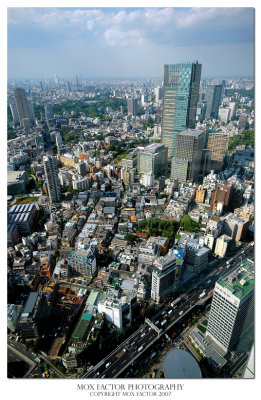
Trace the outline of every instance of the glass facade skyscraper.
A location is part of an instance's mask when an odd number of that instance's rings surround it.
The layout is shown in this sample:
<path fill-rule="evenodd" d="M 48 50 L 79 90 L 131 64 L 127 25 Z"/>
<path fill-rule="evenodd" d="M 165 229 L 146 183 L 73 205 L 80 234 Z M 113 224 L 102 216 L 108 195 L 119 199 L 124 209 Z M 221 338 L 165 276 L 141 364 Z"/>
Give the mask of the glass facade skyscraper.
<path fill-rule="evenodd" d="M 208 85 L 206 89 L 205 99 L 206 103 L 206 115 L 204 115 L 208 118 L 213 118 L 217 119 L 218 118 L 218 114 L 219 108 L 221 104 L 223 95 L 223 86 L 221 85 Z"/>
<path fill-rule="evenodd" d="M 188 128 L 194 128 L 196 119 L 197 104 L 199 97 L 199 90 L 202 65 L 196 61 L 194 62 L 186 62 L 164 66 L 163 106 L 162 115 L 162 142 L 168 149 L 168 157 L 174 156 L 175 146 L 176 134 Z"/>

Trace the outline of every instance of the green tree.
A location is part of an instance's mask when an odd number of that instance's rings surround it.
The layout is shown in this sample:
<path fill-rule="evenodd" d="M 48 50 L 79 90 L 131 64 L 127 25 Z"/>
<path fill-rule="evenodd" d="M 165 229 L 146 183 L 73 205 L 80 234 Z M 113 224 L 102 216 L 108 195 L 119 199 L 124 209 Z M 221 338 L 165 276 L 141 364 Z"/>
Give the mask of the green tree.
<path fill-rule="evenodd" d="M 126 234 L 124 237 L 124 239 L 128 241 L 133 243 L 135 241 L 136 237 L 136 235 L 134 234 Z"/>

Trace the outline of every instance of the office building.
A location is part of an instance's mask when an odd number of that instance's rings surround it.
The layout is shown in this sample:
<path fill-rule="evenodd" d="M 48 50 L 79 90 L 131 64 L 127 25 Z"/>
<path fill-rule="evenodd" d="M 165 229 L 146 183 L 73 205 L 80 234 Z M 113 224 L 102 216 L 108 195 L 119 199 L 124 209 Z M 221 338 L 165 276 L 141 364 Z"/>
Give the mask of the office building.
<path fill-rule="evenodd" d="M 204 121 L 206 113 L 206 103 L 205 101 L 201 101 L 197 104 L 196 121 L 197 121 L 201 123 Z"/>
<path fill-rule="evenodd" d="M 72 274 L 79 275 L 92 279 L 96 273 L 97 269 L 96 260 L 96 246 L 92 245 L 88 245 L 90 246 L 86 249 L 82 250 L 75 250 L 70 253 L 67 260 L 68 262 L 69 267 Z"/>
<path fill-rule="evenodd" d="M 183 249 L 185 255 L 184 259 L 185 265 L 186 270 L 195 273 L 199 273 L 207 267 L 208 263 L 208 257 L 210 252 L 209 248 L 204 246 L 204 239 L 196 237 L 195 234 L 187 234 L 183 233 L 177 244 L 177 248 L 181 250 Z"/>
<path fill-rule="evenodd" d="M 228 352 L 238 344 L 243 336 L 247 337 L 247 332 L 252 329 L 254 320 L 254 262 L 247 259 L 242 262 L 240 266 L 226 277 L 220 281 L 216 283 L 214 291 L 206 333 L 206 337 L 214 341 L 224 352 Z"/>
<path fill-rule="evenodd" d="M 208 118 L 212 118 L 216 119 L 218 118 L 218 114 L 219 108 L 221 104 L 223 95 L 223 89 L 222 85 L 208 85 L 206 89 L 205 100 L 207 104 L 206 107 L 206 117 Z"/>
<path fill-rule="evenodd" d="M 171 162 L 171 178 L 177 179 L 179 183 L 180 182 L 186 182 L 187 178 L 188 164 L 188 160 L 182 159 L 180 159 L 176 157 L 172 157 Z"/>
<path fill-rule="evenodd" d="M 222 107 L 220 108 L 219 109 L 218 114 L 218 118 L 220 121 L 225 123 L 226 125 L 230 120 L 230 115 L 231 109 L 227 107 Z"/>
<path fill-rule="evenodd" d="M 163 104 L 162 113 L 162 142 L 168 149 L 168 157 L 174 156 L 175 148 L 176 134 L 187 128 L 194 128 L 195 126 L 197 106 L 199 95 L 199 89 L 202 65 L 196 61 L 194 62 L 186 62 L 170 65 L 165 65 L 164 68 Z"/>
<path fill-rule="evenodd" d="M 35 292 L 31 292 L 28 296 L 27 300 L 19 320 L 18 324 L 18 328 L 22 337 L 25 338 L 38 338 L 42 331 L 48 312 L 48 305 L 46 300 L 46 296 L 42 293 Z"/>
<path fill-rule="evenodd" d="M 53 113 L 52 104 L 45 104 L 44 107 L 45 112 L 45 116 L 46 120 L 50 120 L 53 119 Z"/>
<path fill-rule="evenodd" d="M 61 193 L 59 180 L 58 176 L 57 161 L 55 157 L 49 155 L 43 157 L 44 168 L 47 184 L 48 193 L 49 197 L 51 203 L 56 203 L 61 201 Z"/>
<path fill-rule="evenodd" d="M 244 218 L 239 216 L 236 214 L 230 213 L 224 217 L 223 232 L 227 235 L 232 239 L 236 241 L 241 241 L 246 237 L 250 223 L 250 221 Z"/>
<path fill-rule="evenodd" d="M 194 181 L 197 179 L 199 174 L 204 143 L 204 132 L 200 130 L 194 130 L 188 129 L 176 134 L 176 143 L 175 147 L 174 160 L 172 159 L 173 165 L 175 165 L 177 160 L 187 160 L 187 175 L 185 180 Z M 173 166 L 171 169 L 171 178 L 182 180 L 180 174 L 181 172 L 183 175 L 183 171 L 184 170 L 180 171 Z"/>
<path fill-rule="evenodd" d="M 155 97 L 155 102 L 158 103 L 161 99 L 162 101 L 163 89 L 162 87 L 157 87 L 154 89 Z"/>
<path fill-rule="evenodd" d="M 16 109 L 17 111 L 20 124 L 20 128 L 21 127 L 25 129 L 31 128 L 31 127 L 34 123 L 34 117 L 33 113 L 32 108 L 29 104 L 28 99 L 27 101 L 25 90 L 22 88 L 16 88 L 14 91 L 14 96 Z"/>
<path fill-rule="evenodd" d="M 234 121 L 233 120 L 235 119 L 236 115 L 237 103 L 235 102 L 229 102 L 230 114 L 230 120 Z"/>
<path fill-rule="evenodd" d="M 13 102 L 9 104 L 13 120 L 14 125 L 17 125 L 19 123 L 19 119 L 18 112 L 16 106 L 14 102 Z"/>
<path fill-rule="evenodd" d="M 123 329 L 123 322 L 122 301 L 118 300 L 119 299 L 111 298 L 110 297 L 103 300 L 98 303 L 98 312 L 100 313 L 104 313 L 107 321 L 114 324 L 120 333 Z"/>
<path fill-rule="evenodd" d="M 217 238 L 216 243 L 215 250 L 215 254 L 223 258 L 224 257 L 226 256 L 232 241 L 232 239 L 228 236 L 224 234 L 223 235 Z"/>
<path fill-rule="evenodd" d="M 137 158 L 137 166 L 139 174 L 148 174 L 150 173 L 156 177 L 160 176 L 166 171 L 167 167 L 167 148 L 163 145 L 159 143 L 154 143 L 149 145 L 139 152 Z"/>
<path fill-rule="evenodd" d="M 208 138 L 208 150 L 212 151 L 211 152 L 209 169 L 217 171 L 221 171 L 223 166 L 223 161 L 227 147 L 228 137 L 227 133 L 226 133 L 222 131 L 217 131 L 219 132 L 210 132 Z"/>
<path fill-rule="evenodd" d="M 138 116 L 137 115 L 139 111 L 138 108 L 138 99 L 136 98 L 129 98 L 127 102 L 127 105 L 128 115 Z"/>
<path fill-rule="evenodd" d="M 14 332 L 16 331 L 20 313 L 18 306 L 14 304 L 8 304 L 7 313 L 7 315 L 8 329 Z"/>
<path fill-rule="evenodd" d="M 140 183 L 147 188 L 153 187 L 154 185 L 154 176 L 151 171 L 150 173 L 144 173 L 141 178 Z"/>
<path fill-rule="evenodd" d="M 175 287 L 176 274 L 178 273 L 176 262 L 176 257 L 174 253 L 169 252 L 166 256 L 157 258 L 154 262 L 153 272 L 152 273 L 151 296 L 152 300 L 156 301 L 156 302 L 160 303 L 164 297 L 174 291 Z"/>

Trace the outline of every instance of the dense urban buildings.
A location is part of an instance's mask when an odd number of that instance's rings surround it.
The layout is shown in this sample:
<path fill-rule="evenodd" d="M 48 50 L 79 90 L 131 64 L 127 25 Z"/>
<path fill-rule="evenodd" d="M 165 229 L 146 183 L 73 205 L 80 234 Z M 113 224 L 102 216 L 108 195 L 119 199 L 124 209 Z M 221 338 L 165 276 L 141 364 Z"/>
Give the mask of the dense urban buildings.
<path fill-rule="evenodd" d="M 255 214 L 254 143 L 254 85 L 251 79 L 200 79 L 201 65 L 196 62 L 180 63 L 173 58 L 173 64 L 165 66 L 165 76 L 158 79 L 103 81 L 56 76 L 38 81 L 9 81 L 8 86 L 8 118 L 7 173 L 8 199 L 7 224 L 8 282 L 8 333 L 9 375 L 33 378 L 164 378 L 164 365 L 157 361 L 166 357 L 179 373 L 181 371 L 172 356 L 177 349 L 191 355 L 197 359 L 199 376 L 228 378 L 242 376 L 246 370 L 249 357 L 253 343 L 253 274 Z M 25 99 L 34 106 L 35 125 L 25 117 L 21 127 L 15 103 L 15 91 L 18 87 L 24 89 Z M 222 85 L 224 94 L 215 116 L 206 117 L 207 91 Z M 18 355 L 25 350 L 35 367 L 26 371 L 13 371 L 12 345 Z"/>
<path fill-rule="evenodd" d="M 175 153 L 176 134 L 187 128 L 194 128 L 196 119 L 197 104 L 199 97 L 199 90 L 202 65 L 196 61 L 194 62 L 187 62 L 164 66 L 163 106 L 162 111 L 162 142 L 168 149 L 168 157 L 173 156 Z"/>

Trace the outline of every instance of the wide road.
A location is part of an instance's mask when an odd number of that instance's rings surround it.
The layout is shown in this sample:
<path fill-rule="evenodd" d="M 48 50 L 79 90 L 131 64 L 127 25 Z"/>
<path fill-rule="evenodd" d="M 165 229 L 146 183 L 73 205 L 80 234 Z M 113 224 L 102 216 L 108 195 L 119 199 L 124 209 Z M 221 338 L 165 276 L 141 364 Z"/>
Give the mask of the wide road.
<path fill-rule="evenodd" d="M 254 248 L 249 244 L 242 246 L 242 247 L 233 258 L 228 265 L 226 261 L 221 260 L 218 266 L 214 267 L 212 271 L 206 275 L 201 277 L 195 286 L 180 296 L 181 300 L 180 304 L 175 309 L 170 305 L 167 306 L 153 317 L 150 322 L 148 321 L 104 359 L 88 371 L 83 374 L 81 378 L 115 378 L 121 374 L 126 368 L 156 341 L 169 329 L 188 313 L 194 306 L 207 300 L 212 294 L 216 282 L 230 273 L 233 269 L 237 268 L 239 261 L 248 258 L 253 259 L 254 255 Z"/>

